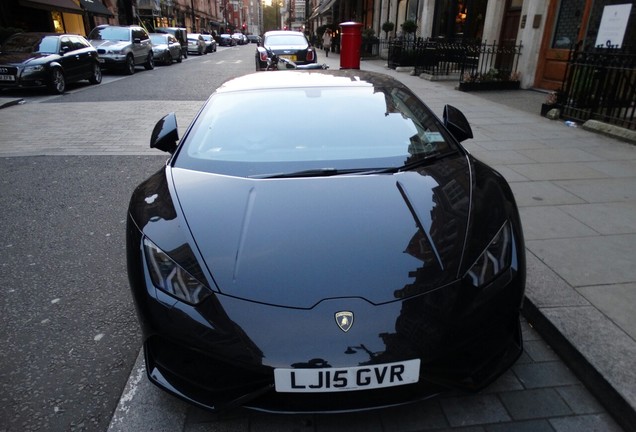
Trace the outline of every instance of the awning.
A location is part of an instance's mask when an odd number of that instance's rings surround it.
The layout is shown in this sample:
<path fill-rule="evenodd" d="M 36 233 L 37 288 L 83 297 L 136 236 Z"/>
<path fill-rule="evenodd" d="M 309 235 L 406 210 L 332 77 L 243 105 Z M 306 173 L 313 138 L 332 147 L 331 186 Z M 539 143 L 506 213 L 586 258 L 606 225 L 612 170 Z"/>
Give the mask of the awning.
<path fill-rule="evenodd" d="M 100 0 L 80 0 L 80 5 L 85 11 L 94 15 L 113 16 L 113 15 L 105 6 Z"/>
<path fill-rule="evenodd" d="M 319 5 L 313 9 L 311 14 L 307 19 L 308 21 L 313 19 L 317 17 L 319 13 Z"/>
<path fill-rule="evenodd" d="M 337 0 L 323 0 L 319 8 L 319 14 L 323 14 L 324 13 L 332 7 L 336 1 Z"/>
<path fill-rule="evenodd" d="M 152 10 L 156 12 L 160 12 L 161 11 L 160 0 L 137 0 L 137 9 L 141 9 Z"/>
<path fill-rule="evenodd" d="M 26 7 L 40 9 L 67 12 L 78 14 L 82 14 L 83 12 L 79 5 L 72 0 L 19 0 L 19 5 Z"/>

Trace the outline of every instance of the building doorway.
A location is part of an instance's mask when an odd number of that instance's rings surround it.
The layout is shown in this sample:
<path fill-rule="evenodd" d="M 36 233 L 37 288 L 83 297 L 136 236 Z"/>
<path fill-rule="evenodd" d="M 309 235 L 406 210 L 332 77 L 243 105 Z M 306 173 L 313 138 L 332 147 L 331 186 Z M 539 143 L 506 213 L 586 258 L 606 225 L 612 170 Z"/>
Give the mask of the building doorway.
<path fill-rule="evenodd" d="M 535 87 L 550 90 L 558 90 L 561 86 L 565 75 L 569 54 L 572 47 L 579 43 L 584 47 L 591 48 L 595 45 L 603 11 L 605 6 L 621 4 L 634 4 L 634 0 L 552 0 L 549 5 L 536 75 Z M 632 6 L 629 21 L 624 39 L 624 46 L 630 46 L 634 49 L 636 34 L 634 27 L 635 6 Z"/>

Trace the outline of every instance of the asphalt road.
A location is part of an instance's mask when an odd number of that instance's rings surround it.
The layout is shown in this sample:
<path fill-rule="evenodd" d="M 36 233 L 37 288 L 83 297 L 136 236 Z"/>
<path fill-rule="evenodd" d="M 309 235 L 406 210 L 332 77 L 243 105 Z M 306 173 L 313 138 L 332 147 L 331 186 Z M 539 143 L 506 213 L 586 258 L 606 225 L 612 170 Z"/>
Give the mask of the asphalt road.
<path fill-rule="evenodd" d="M 128 286 L 125 258 L 125 222 L 128 199 L 135 186 L 162 166 L 166 157 L 159 153 L 151 156 L 52 156 L 0 158 L 0 193 L 2 234 L 0 245 L 0 431 L 105 431 L 141 346 L 140 334 Z M 216 51 L 201 57 L 191 56 L 181 64 L 158 66 L 152 72 L 139 68 L 132 77 L 106 73 L 102 85 L 75 84 L 65 95 L 55 97 L 36 92 L 11 92 L 11 96 L 23 97 L 27 103 L 69 103 L 99 100 L 129 102 L 144 100 L 182 100 L 203 101 L 225 79 L 253 71 L 253 62 L 244 61 L 254 49 L 254 45 Z M 91 133 L 91 124 L 75 124 L 69 117 L 68 133 L 83 133 L 89 141 L 99 144 L 100 137 Z M 158 119 L 166 112 L 160 106 L 148 115 Z M 0 133 L 0 145 L 9 146 L 21 144 L 4 141 Z M 105 120 L 95 111 L 95 124 Z M 38 118 L 24 119 L 37 127 Z"/>

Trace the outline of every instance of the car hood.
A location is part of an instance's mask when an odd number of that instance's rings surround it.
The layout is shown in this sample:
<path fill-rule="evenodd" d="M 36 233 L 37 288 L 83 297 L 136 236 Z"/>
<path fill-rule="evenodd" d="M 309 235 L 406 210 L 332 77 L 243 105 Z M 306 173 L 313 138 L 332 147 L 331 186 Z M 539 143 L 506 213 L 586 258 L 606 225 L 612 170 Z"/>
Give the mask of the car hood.
<path fill-rule="evenodd" d="M 60 56 L 56 54 L 24 53 L 18 53 L 9 52 L 5 53 L 0 53 L 0 64 L 17 66 L 19 65 L 40 64 L 56 58 L 59 58 Z"/>
<path fill-rule="evenodd" d="M 116 50 L 125 48 L 126 46 L 130 45 L 130 41 L 122 41 L 100 40 L 91 40 L 90 42 L 95 48 L 102 49 L 112 49 Z"/>
<path fill-rule="evenodd" d="M 325 299 L 346 297 L 363 299 L 374 304 L 381 304 L 432 290 L 456 280 L 464 242 L 469 203 L 469 182 L 465 158 L 458 157 L 438 176 L 426 171 L 379 175 L 257 180 L 175 169 L 172 173 L 177 198 L 196 247 L 220 291 L 225 294 L 253 301 L 291 307 L 310 308 Z M 452 186 L 452 197 L 446 196 Z"/>

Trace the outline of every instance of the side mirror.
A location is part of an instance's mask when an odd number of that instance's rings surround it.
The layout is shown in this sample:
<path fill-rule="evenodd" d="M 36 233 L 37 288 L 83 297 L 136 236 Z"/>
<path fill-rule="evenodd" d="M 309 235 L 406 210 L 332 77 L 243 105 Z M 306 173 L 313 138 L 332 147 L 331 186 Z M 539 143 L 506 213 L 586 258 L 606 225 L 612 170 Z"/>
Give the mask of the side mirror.
<path fill-rule="evenodd" d="M 445 105 L 443 113 L 443 123 L 450 133 L 460 142 L 473 138 L 473 133 L 469 123 L 463 113 L 458 109 L 450 105 Z"/>
<path fill-rule="evenodd" d="M 153 130 L 150 141 L 150 147 L 159 149 L 159 150 L 173 154 L 177 148 L 178 134 L 176 116 L 174 112 L 166 115 L 161 120 L 157 122 Z"/>

